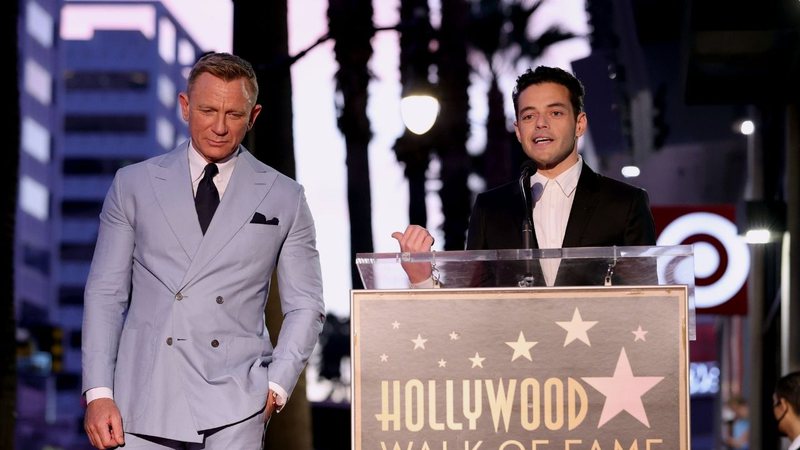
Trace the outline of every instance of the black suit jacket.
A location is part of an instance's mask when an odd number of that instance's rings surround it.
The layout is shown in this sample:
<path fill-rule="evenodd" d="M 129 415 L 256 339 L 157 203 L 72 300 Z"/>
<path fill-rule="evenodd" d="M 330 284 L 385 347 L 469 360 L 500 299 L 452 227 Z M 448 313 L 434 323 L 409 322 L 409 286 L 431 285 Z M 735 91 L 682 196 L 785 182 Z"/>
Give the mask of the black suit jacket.
<path fill-rule="evenodd" d="M 569 217 L 562 247 L 650 246 L 656 243 L 655 229 L 648 196 L 645 190 L 596 173 L 584 162 Z M 523 248 L 522 226 L 525 215 L 519 184 L 515 181 L 490 190 L 478 195 L 472 210 L 467 238 L 466 250 L 517 249 Z M 591 285 L 602 284 L 608 265 L 562 261 L 556 281 L 556 285 Z M 479 284 L 501 285 L 506 286 L 515 284 L 508 275 L 495 274 L 493 283 L 485 280 Z M 534 231 L 534 248 L 539 248 Z M 614 273 L 620 274 L 621 265 Z M 541 279 L 539 271 L 534 277 Z"/>

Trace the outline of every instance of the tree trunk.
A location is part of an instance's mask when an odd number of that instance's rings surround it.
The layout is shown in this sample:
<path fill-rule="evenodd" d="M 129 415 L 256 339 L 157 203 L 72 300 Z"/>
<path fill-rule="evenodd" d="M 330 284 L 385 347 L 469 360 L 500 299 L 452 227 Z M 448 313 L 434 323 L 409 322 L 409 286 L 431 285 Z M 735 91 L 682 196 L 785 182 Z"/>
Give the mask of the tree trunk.
<path fill-rule="evenodd" d="M 362 285 L 355 262 L 356 252 L 373 252 L 370 179 L 369 172 L 368 147 L 372 136 L 367 112 L 369 75 L 368 64 L 373 52 L 371 42 L 375 30 L 372 22 L 373 10 L 371 0 L 330 0 L 328 9 L 329 31 L 335 42 L 334 50 L 339 68 L 336 73 L 337 91 L 341 93 L 342 99 L 339 109 L 338 126 L 345 138 L 346 154 L 349 217 L 350 221 L 351 273 L 352 285 L 354 289 L 360 289 Z"/>
<path fill-rule="evenodd" d="M 422 93 L 433 94 L 427 75 L 434 58 L 429 48 L 433 33 L 429 17 L 429 8 L 427 0 L 401 0 L 400 21 L 400 71 L 403 96 Z M 409 183 L 409 223 L 427 226 L 426 195 L 426 174 L 430 157 L 432 142 L 431 133 L 421 136 L 415 134 L 406 129 L 403 134 L 396 142 L 394 148 L 397 160 L 405 165 L 405 175 Z"/>
<path fill-rule="evenodd" d="M 14 271 L 7 268 L 14 267 L 14 238 L 19 158 L 19 127 L 20 123 L 19 110 L 19 93 L 16 82 L 6 88 L 12 108 L 11 119 L 6 120 L 7 131 L 6 135 L 10 138 L 7 144 L 10 151 L 6 152 L 6 164 L 9 170 L 2 182 L 5 187 L 3 191 L 0 227 L 0 242 L 2 258 L 7 269 L 1 272 L 0 290 L 3 296 L 0 331 L 0 403 L 0 448 L 14 448 L 16 389 L 16 349 L 14 299 Z M 2 27 L 6 36 L 2 40 L 5 44 L 9 67 L 18 67 L 17 28 L 19 2 L 14 0 L 5 7 L 9 9 L 3 15 L 6 25 Z"/>
<path fill-rule="evenodd" d="M 265 111 L 246 138 L 244 144 L 258 159 L 291 178 L 296 177 L 293 140 L 293 125 L 292 92 L 288 40 L 287 0 L 281 0 L 261 2 L 234 0 L 233 52 L 252 63 L 256 72 L 260 88 L 259 101 Z"/>
<path fill-rule="evenodd" d="M 260 2 L 234 0 L 234 53 L 251 62 L 256 70 L 260 88 L 259 101 L 267 112 L 255 124 L 244 144 L 258 159 L 291 178 L 295 178 L 295 168 L 292 120 L 292 95 L 288 43 L 287 0 Z M 302 373 L 291 398 L 282 412 L 272 417 L 265 436 L 264 449 L 312 450 L 313 446 L 312 438 L 311 407 L 306 394 L 305 374 Z M 274 345 L 283 322 L 277 278 L 273 273 L 272 285 L 265 313 L 267 325 Z"/>
<path fill-rule="evenodd" d="M 441 108 L 437 130 L 437 151 L 441 160 L 441 172 L 442 186 L 440 193 L 444 217 L 445 250 L 463 250 L 471 205 L 471 195 L 467 182 L 471 167 L 471 162 L 466 150 L 466 144 L 470 130 L 468 117 L 469 107 L 468 87 L 470 70 L 467 60 L 467 47 L 463 37 L 466 33 L 468 18 L 468 5 L 462 0 L 443 0 L 438 66 L 439 80 L 439 92 Z"/>
<path fill-rule="evenodd" d="M 496 76 L 492 76 L 488 96 L 487 143 L 484 158 L 484 176 L 487 188 L 492 188 L 514 179 L 515 174 L 512 170 L 512 147 L 506 125 L 506 119 L 503 100 L 503 94 L 499 88 Z"/>

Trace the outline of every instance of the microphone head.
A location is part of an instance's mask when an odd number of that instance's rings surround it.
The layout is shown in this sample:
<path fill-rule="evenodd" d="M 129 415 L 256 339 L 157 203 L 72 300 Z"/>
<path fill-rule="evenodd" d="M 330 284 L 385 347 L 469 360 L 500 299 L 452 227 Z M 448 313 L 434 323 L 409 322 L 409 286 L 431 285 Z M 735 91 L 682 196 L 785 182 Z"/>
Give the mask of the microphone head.
<path fill-rule="evenodd" d="M 538 169 L 536 163 L 530 159 L 526 159 L 521 165 L 521 172 L 522 176 L 531 176 L 536 173 Z"/>

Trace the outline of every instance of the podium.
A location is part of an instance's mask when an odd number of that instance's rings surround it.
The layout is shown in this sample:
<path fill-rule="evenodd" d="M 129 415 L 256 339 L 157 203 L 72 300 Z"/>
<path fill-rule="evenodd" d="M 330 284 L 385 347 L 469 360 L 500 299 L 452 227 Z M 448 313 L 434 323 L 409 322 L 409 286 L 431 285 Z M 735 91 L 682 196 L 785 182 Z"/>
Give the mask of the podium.
<path fill-rule="evenodd" d="M 365 289 L 351 291 L 352 440 L 354 449 L 408 450 L 565 449 L 606 450 L 689 449 L 688 341 L 694 338 L 694 275 L 692 246 L 665 247 L 622 247 L 358 254 L 356 261 Z M 432 279 L 424 288 L 411 288 L 404 269 L 410 264 L 431 269 Z"/>

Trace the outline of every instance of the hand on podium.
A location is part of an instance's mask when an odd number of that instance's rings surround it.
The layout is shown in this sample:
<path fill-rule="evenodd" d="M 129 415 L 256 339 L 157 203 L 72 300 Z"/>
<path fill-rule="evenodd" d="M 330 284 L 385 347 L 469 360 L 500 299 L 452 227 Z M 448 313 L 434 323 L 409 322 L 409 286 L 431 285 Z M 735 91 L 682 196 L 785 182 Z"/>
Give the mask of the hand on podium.
<path fill-rule="evenodd" d="M 398 241 L 400 247 L 400 251 L 404 253 L 410 253 L 431 252 L 434 239 L 428 231 L 428 230 L 421 226 L 412 224 L 408 226 L 404 232 L 394 232 L 391 236 Z M 408 262 L 404 262 L 400 264 L 406 273 L 413 287 L 424 287 L 428 283 L 433 287 L 432 276 L 432 267 L 430 263 L 419 262 L 415 263 Z"/>

